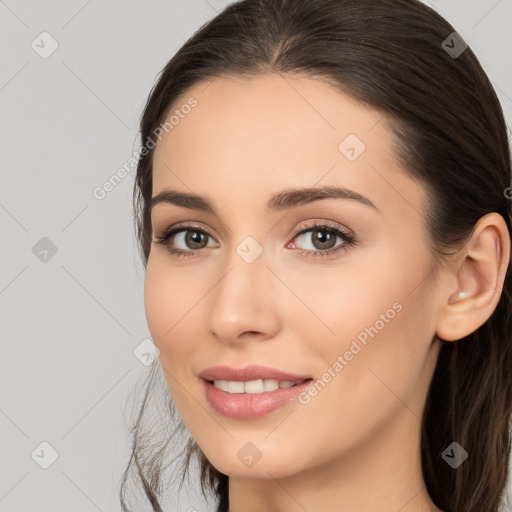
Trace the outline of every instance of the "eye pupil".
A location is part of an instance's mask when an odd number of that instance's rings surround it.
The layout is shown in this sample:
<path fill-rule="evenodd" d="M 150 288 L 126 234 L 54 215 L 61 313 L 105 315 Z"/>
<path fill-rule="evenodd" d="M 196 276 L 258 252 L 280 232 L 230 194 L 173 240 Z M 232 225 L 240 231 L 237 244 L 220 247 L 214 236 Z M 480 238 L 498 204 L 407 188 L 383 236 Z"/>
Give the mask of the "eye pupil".
<path fill-rule="evenodd" d="M 324 229 L 319 230 L 315 229 L 313 231 L 313 244 L 319 249 L 328 249 L 334 247 L 336 240 L 336 235 L 327 231 Z M 320 247 L 316 246 L 316 242 L 320 242 Z M 327 244 L 327 246 L 324 245 Z"/>
<path fill-rule="evenodd" d="M 196 247 L 195 244 L 199 244 L 206 239 L 206 234 L 201 232 L 195 231 L 191 231 L 189 230 L 185 236 L 186 242 L 189 247 L 196 248 L 202 248 L 200 247 Z"/>

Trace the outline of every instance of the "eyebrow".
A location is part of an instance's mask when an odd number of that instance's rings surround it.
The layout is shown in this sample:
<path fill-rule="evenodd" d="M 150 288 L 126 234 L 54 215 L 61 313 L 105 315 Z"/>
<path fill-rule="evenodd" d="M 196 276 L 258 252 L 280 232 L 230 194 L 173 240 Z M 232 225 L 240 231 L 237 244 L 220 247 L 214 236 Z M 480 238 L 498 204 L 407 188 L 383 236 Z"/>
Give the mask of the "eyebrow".
<path fill-rule="evenodd" d="M 355 201 L 372 208 L 379 212 L 379 208 L 368 198 L 356 192 L 346 188 L 333 186 L 322 186 L 324 187 L 304 188 L 295 188 L 287 189 L 272 195 L 267 203 L 267 210 L 276 212 L 308 204 L 323 199 L 346 199 Z M 157 204 L 164 203 L 173 204 L 177 206 L 212 214 L 218 216 L 217 212 L 213 204 L 208 198 L 192 193 L 181 192 L 175 190 L 166 189 L 150 199 L 150 212 Z"/>

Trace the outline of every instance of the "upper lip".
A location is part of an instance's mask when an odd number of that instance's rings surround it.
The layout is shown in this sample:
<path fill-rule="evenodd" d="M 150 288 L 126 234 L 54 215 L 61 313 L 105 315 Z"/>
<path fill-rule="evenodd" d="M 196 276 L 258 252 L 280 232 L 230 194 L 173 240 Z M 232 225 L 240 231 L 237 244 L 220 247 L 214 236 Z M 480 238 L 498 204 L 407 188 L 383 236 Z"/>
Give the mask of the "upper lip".
<path fill-rule="evenodd" d="M 273 379 L 280 381 L 289 381 L 296 382 L 309 379 L 311 376 L 293 374 L 270 367 L 258 365 L 250 365 L 243 368 L 235 368 L 224 365 L 210 367 L 198 374 L 200 378 L 209 381 L 217 380 L 238 381 L 247 381 Z"/>

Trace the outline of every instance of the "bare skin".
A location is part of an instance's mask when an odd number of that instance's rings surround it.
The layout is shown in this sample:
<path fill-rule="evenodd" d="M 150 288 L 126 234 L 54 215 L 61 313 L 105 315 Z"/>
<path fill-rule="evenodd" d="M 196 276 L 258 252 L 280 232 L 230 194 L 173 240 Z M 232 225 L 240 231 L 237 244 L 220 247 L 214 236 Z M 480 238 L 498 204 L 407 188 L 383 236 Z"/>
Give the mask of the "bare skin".
<path fill-rule="evenodd" d="M 490 317 L 500 297 L 511 245 L 504 220 L 497 213 L 482 217 L 466 246 L 441 268 L 425 240 L 425 189 L 401 171 L 392 151 L 392 136 L 384 117 L 317 79 L 271 73 L 247 80 L 224 78 L 196 85 L 185 93 L 177 106 L 194 97 L 198 105 L 157 143 L 154 158 L 152 197 L 167 188 L 208 197 L 219 216 L 167 203 L 156 204 L 151 215 L 154 236 L 179 223 L 188 222 L 208 232 L 201 247 L 187 245 L 183 231 L 167 244 L 193 254 L 189 257 L 172 256 L 163 244 L 152 243 L 145 281 L 146 316 L 170 392 L 186 426 L 210 462 L 222 473 L 230 475 L 229 495 L 231 512 L 323 512 L 327 510 L 402 512 L 438 511 L 425 488 L 420 462 L 420 420 L 441 344 L 435 335 L 452 342 L 476 330 Z M 375 333 L 309 403 L 291 402 L 269 414 L 253 420 L 228 418 L 214 410 L 206 399 L 199 372 L 221 363 L 238 368 L 254 363 L 320 379 L 350 348 L 353 341 L 369 326 L 378 326 Z M 279 211 L 267 211 L 268 197 L 286 188 L 341 186 L 367 197 L 377 208 L 349 199 L 324 199 Z M 314 221 L 329 223 L 353 234 L 357 242 L 329 255 L 313 254 L 328 250 L 312 238 L 313 231 L 294 237 L 296 228 L 313 226 Z M 338 146 L 351 133 L 366 145 L 364 151 L 351 162 Z M 250 235 L 263 251 L 249 264 L 235 250 Z M 262 455 L 257 463 L 248 468 L 236 454 L 247 443 L 252 443 Z M 345 240 L 337 235 L 330 247 L 343 245 Z M 377 323 L 383 313 L 388 321 Z"/>

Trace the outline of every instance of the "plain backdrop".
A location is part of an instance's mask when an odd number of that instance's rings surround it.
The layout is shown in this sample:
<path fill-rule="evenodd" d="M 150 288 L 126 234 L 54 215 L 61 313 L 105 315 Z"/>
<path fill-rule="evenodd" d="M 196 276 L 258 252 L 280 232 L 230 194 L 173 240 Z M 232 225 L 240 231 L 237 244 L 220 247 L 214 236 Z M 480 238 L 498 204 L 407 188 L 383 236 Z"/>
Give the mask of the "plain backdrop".
<path fill-rule="evenodd" d="M 122 413 L 135 387 L 140 386 L 147 372 L 149 334 L 143 304 L 143 268 L 138 258 L 132 222 L 131 200 L 134 172 L 130 173 L 101 200 L 92 192 L 128 161 L 136 144 L 139 115 L 157 74 L 181 44 L 228 2 L 211 0 L 67 0 L 0 0 L 0 45 L 1 159 L 0 216 L 1 230 L 0 307 L 1 328 L 0 387 L 0 512 L 121 511 L 118 496 L 119 480 L 129 456 L 129 438 Z M 430 4 L 450 22 L 478 56 L 495 87 L 510 126 L 512 111 L 512 0 L 430 0 Z M 199 512 L 211 510 L 193 487 L 176 495 L 170 494 L 166 512 L 193 508 Z"/>

